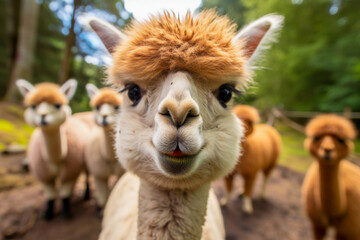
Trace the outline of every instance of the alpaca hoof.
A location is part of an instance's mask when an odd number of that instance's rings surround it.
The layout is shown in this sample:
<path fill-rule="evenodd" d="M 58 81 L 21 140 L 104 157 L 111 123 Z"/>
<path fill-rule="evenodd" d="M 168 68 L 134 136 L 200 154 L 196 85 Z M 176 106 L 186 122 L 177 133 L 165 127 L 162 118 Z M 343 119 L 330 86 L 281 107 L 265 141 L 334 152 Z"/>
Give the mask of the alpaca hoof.
<path fill-rule="evenodd" d="M 244 197 L 243 207 L 242 209 L 244 213 L 249 214 L 249 215 L 253 213 L 253 209 L 251 199 L 248 197 Z"/>
<path fill-rule="evenodd" d="M 96 207 L 96 214 L 99 219 L 101 219 L 102 218 L 104 214 L 104 210 L 103 207 L 102 207 L 98 205 Z"/>
<path fill-rule="evenodd" d="M 54 206 L 54 200 L 50 200 L 47 202 L 47 206 L 44 214 L 44 219 L 47 221 L 51 220 L 53 218 Z"/>
<path fill-rule="evenodd" d="M 85 191 L 84 197 L 84 201 L 86 201 L 90 200 L 90 196 L 91 198 L 90 193 L 90 189 L 87 187 Z"/>
<path fill-rule="evenodd" d="M 71 218 L 70 205 L 70 198 L 68 197 L 63 199 L 62 200 L 62 215 L 64 219 L 69 219 Z"/>
<path fill-rule="evenodd" d="M 220 199 L 220 203 L 221 207 L 223 207 L 227 206 L 228 202 L 228 198 L 224 197 Z"/>

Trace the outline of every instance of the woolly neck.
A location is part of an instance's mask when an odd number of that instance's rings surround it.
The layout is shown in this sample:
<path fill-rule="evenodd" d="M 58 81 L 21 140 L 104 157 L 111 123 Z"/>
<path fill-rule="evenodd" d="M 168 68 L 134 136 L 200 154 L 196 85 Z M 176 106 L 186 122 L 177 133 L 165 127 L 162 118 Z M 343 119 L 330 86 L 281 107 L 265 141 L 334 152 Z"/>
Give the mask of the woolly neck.
<path fill-rule="evenodd" d="M 41 128 L 41 132 L 43 139 L 45 147 L 42 151 L 42 155 L 45 160 L 55 163 L 59 163 L 62 162 L 67 154 L 68 149 L 67 148 L 67 144 L 66 131 L 64 127 L 60 126 L 58 127 L 51 127 Z"/>
<path fill-rule="evenodd" d="M 344 214 L 346 210 L 346 194 L 344 185 L 340 178 L 339 174 L 340 165 L 339 163 L 331 165 L 319 164 L 319 173 L 320 193 L 321 205 L 324 212 L 327 216 L 332 217 L 338 217 Z"/>
<path fill-rule="evenodd" d="M 140 179 L 139 201 L 138 212 L 138 228 L 137 239 L 182 239 L 197 240 L 201 239 L 203 228 L 205 221 L 206 211 L 210 188 L 210 183 L 197 188 L 188 190 L 172 189 L 165 189 L 148 182 L 144 179 Z"/>
<path fill-rule="evenodd" d="M 104 142 L 105 145 L 104 148 L 106 152 L 105 151 L 105 155 L 108 161 L 111 162 L 116 161 L 116 158 L 114 146 L 114 130 L 112 126 L 107 126 L 109 127 L 102 127 L 102 130 L 104 138 L 102 139 L 106 140 Z"/>

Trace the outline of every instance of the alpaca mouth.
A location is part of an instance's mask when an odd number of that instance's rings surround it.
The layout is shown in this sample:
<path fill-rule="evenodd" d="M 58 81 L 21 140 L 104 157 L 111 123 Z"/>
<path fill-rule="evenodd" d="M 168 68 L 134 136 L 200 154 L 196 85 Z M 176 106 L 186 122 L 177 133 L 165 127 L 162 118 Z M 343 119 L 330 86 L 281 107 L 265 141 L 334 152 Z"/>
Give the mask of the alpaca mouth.
<path fill-rule="evenodd" d="M 191 168 L 197 157 L 198 153 L 193 155 L 189 155 L 185 154 L 177 147 L 173 152 L 167 153 L 159 153 L 160 164 L 167 173 L 178 176 L 179 175 L 186 174 Z"/>

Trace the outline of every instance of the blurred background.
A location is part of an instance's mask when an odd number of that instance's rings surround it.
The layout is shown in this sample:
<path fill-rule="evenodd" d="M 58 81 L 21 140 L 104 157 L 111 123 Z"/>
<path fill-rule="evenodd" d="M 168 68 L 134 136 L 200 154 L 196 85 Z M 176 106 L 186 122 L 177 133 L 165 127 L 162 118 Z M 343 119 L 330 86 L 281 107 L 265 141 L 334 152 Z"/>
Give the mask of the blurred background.
<path fill-rule="evenodd" d="M 33 186 L 35 180 L 30 176 L 24 175 L 19 165 L 33 128 L 24 123 L 23 114 L 22 99 L 15 85 L 16 79 L 23 78 L 34 84 L 45 81 L 61 84 L 70 78 L 75 78 L 79 83 L 75 97 L 71 102 L 72 112 L 90 111 L 89 100 L 85 90 L 85 84 L 89 82 L 101 87 L 106 76 L 104 68 L 111 63 L 111 58 L 96 35 L 83 28 L 81 14 L 86 13 L 96 16 L 123 28 L 134 18 L 139 20 L 146 19 L 149 13 L 155 14 L 163 9 L 170 9 L 176 12 L 197 11 L 214 7 L 221 14 L 225 14 L 237 24 L 239 28 L 253 20 L 269 13 L 277 13 L 285 16 L 285 23 L 278 42 L 274 44 L 260 63 L 247 94 L 237 98 L 234 102 L 254 105 L 261 111 L 264 122 L 273 123 L 282 134 L 284 149 L 279 163 L 295 172 L 278 174 L 293 175 L 300 179 L 295 181 L 301 182 L 302 177 L 312 160 L 303 149 L 303 127 L 310 118 L 321 112 L 335 112 L 351 118 L 356 125 L 360 127 L 360 19 L 359 15 L 360 1 L 356 0 L 191 0 L 174 1 L 160 0 L 154 1 L 136 0 L 0 0 L 0 151 L 4 153 L 0 157 L 0 210 L 0 215 L 5 214 L 10 207 L 2 201 L 2 193 L 18 187 Z M 353 161 L 359 163 L 360 141 L 356 140 L 355 154 L 350 157 Z M 9 236 L 18 236 L 20 230 L 16 229 Z M 21 152 L 14 158 L 4 154 Z M 245 238 L 249 239 L 268 239 L 266 238 Z M 282 239 L 299 239 L 290 237 Z M 9 226 L 15 225 L 10 221 Z M 15 217 L 15 221 L 22 222 Z"/>

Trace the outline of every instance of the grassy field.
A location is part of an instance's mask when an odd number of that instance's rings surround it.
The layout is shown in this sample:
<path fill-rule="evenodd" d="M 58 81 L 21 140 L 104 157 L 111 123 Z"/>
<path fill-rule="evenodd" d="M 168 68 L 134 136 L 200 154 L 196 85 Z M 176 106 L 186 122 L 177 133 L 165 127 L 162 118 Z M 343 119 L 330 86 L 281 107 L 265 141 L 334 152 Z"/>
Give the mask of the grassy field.
<path fill-rule="evenodd" d="M 27 145 L 31 135 L 34 128 L 26 124 L 23 119 L 23 108 L 19 105 L 0 102 L 0 153 L 5 149 L 7 145 L 18 145 L 25 146 Z"/>

